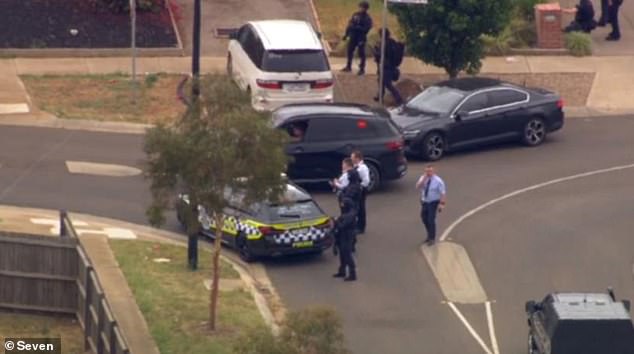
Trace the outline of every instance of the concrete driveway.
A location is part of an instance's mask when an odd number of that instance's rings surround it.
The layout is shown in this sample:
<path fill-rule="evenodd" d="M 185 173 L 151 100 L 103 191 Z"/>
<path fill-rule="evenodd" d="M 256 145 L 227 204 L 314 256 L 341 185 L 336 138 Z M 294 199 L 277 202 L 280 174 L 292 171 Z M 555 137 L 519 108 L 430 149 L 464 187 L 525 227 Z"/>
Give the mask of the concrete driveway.
<path fill-rule="evenodd" d="M 425 236 L 418 217 L 417 195 L 413 186 L 425 163 L 412 159 L 408 175 L 368 198 L 368 232 L 360 237 L 358 247 L 359 281 L 351 284 L 330 277 L 337 267 L 335 257 L 329 252 L 320 257 L 304 257 L 263 261 L 273 282 L 288 307 L 295 308 L 323 304 L 335 307 L 343 318 L 346 338 L 354 353 L 512 354 L 525 352 L 527 329 L 523 310 L 525 300 L 541 298 L 548 291 L 603 291 L 606 286 L 614 286 L 619 298 L 634 299 L 632 276 L 634 241 L 631 236 L 634 193 L 631 182 L 634 175 L 634 117 L 610 118 L 570 118 L 562 131 L 554 134 L 539 148 L 527 148 L 512 144 L 453 154 L 435 164 L 448 186 L 448 207 L 439 217 L 439 229 L 451 231 L 437 253 L 421 252 L 420 244 Z M 144 211 L 148 202 L 147 183 L 139 176 L 121 178 L 70 174 L 63 164 L 68 160 L 140 166 L 142 136 L 3 126 L 0 130 L 0 203 L 49 208 L 63 208 L 140 223 L 146 223 Z M 312 188 L 312 193 L 328 212 L 335 213 L 337 209 L 333 195 L 324 189 Z M 476 284 L 482 288 L 482 294 L 470 297 Z M 177 231 L 173 218 L 167 227 Z M 454 262 L 440 261 L 453 256 Z"/>
<path fill-rule="evenodd" d="M 303 20 L 314 23 L 312 12 L 308 0 L 202 0 L 202 16 L 201 55 L 226 57 L 228 40 L 224 38 L 217 38 L 214 31 L 218 28 L 236 28 L 251 20 L 284 19 L 292 19 Z M 193 0 L 175 0 L 180 6 L 181 19 L 178 26 L 186 53 L 191 56 L 193 17 Z"/>

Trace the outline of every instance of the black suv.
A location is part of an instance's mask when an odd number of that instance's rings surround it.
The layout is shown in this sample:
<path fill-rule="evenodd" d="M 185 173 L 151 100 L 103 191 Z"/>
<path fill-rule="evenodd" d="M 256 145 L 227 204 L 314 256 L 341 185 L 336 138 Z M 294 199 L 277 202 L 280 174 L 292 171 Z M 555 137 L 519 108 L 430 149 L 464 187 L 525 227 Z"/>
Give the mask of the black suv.
<path fill-rule="evenodd" d="M 383 181 L 401 178 L 407 173 L 407 162 L 404 155 L 402 135 L 386 110 L 371 108 L 365 105 L 349 104 L 297 104 L 281 107 L 273 112 L 273 124 L 277 128 L 286 130 L 292 137 L 286 151 L 293 158 L 288 167 L 287 174 L 294 182 L 301 183 L 326 182 L 341 175 L 341 161 L 355 149 L 359 149 L 365 156 L 365 162 L 369 168 L 371 181 L 369 191 L 379 187 Z"/>
<path fill-rule="evenodd" d="M 629 301 L 616 301 L 613 291 L 609 288 L 607 293 L 555 293 L 547 295 L 542 302 L 528 301 L 526 307 L 529 328 L 528 343 L 528 354 L 630 354 L 634 353 L 634 328 L 629 313 L 630 305 Z"/>

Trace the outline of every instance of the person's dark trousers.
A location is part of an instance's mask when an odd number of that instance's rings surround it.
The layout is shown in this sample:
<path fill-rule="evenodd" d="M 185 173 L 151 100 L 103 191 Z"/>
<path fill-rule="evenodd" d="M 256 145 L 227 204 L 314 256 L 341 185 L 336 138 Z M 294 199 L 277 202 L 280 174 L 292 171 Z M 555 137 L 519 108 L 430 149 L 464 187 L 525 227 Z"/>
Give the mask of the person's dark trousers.
<path fill-rule="evenodd" d="M 612 27 L 612 31 L 608 37 L 615 39 L 620 39 L 621 36 L 619 24 L 618 13 L 622 2 L 618 0 L 613 0 L 612 4 L 609 8 L 609 21 Z"/>
<path fill-rule="evenodd" d="M 599 20 L 598 23 L 599 26 L 605 26 L 608 21 L 609 23 L 609 0 L 601 0 L 601 15 Z"/>
<path fill-rule="evenodd" d="M 402 98 L 398 90 L 394 87 L 393 83 L 396 73 L 396 68 L 386 68 L 384 75 L 383 85 L 380 85 L 381 89 L 377 97 L 384 97 L 386 88 L 392 95 L 397 105 L 401 105 L 403 102 Z M 378 80 L 380 80 L 380 72 L 379 76 Z"/>
<path fill-rule="evenodd" d="M 364 233 L 366 228 L 366 200 L 367 190 L 364 188 L 362 188 L 358 207 L 357 222 L 357 229 L 360 233 Z"/>
<path fill-rule="evenodd" d="M 339 273 L 346 274 L 346 267 L 348 271 L 347 274 L 348 278 L 353 278 L 352 280 L 356 279 L 356 267 L 352 253 L 352 247 L 354 235 L 349 233 L 345 233 L 340 236 L 339 249 L 340 262 Z"/>
<path fill-rule="evenodd" d="M 421 214 L 421 218 L 427 232 L 427 240 L 435 241 L 436 237 L 436 216 L 438 208 L 439 201 L 433 201 L 435 202 L 422 203 Z"/>
<path fill-rule="evenodd" d="M 349 69 L 352 67 L 352 62 L 354 55 L 354 51 L 358 48 L 357 52 L 360 59 L 360 63 L 359 68 L 361 72 L 365 71 L 366 60 L 365 45 L 365 41 L 362 41 L 350 39 L 348 43 L 347 50 L 347 61 L 346 68 Z"/>

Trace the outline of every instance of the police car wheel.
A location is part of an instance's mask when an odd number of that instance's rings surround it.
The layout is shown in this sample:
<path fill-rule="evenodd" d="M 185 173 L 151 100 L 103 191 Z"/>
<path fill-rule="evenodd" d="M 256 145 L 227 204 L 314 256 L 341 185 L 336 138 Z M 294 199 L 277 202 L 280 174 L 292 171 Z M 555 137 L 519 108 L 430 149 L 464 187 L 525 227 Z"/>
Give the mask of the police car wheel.
<path fill-rule="evenodd" d="M 254 255 L 251 252 L 249 248 L 248 242 L 247 242 L 245 237 L 242 233 L 237 236 L 236 245 L 237 249 L 240 257 L 243 261 L 249 263 L 254 261 L 255 259 Z"/>
<path fill-rule="evenodd" d="M 367 163 L 368 170 L 369 172 L 370 182 L 368 186 L 368 192 L 371 192 L 379 188 L 382 182 L 380 172 L 378 168 L 372 163 Z"/>

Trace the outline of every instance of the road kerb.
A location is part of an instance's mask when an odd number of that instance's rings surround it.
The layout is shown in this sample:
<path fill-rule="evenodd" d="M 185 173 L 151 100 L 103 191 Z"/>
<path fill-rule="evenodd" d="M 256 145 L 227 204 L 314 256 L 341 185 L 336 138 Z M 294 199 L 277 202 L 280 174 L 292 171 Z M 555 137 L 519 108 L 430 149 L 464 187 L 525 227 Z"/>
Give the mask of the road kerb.
<path fill-rule="evenodd" d="M 230 264 L 237 271 L 251 293 L 264 320 L 274 333 L 279 333 L 279 325 L 284 317 L 286 310 L 282 301 L 269 278 L 264 267 L 259 264 L 246 264 L 229 254 L 220 254 L 222 258 Z M 88 224 L 107 225 L 123 229 L 129 229 L 139 236 L 138 239 L 148 240 L 186 247 L 186 242 L 183 235 L 168 231 L 124 221 L 80 213 L 69 213 L 71 220 L 80 220 Z M 19 207 L 0 205 L 0 229 L 3 229 L 3 224 L 16 224 L 11 220 L 17 220 L 21 217 L 28 220 L 21 224 L 30 224 L 30 218 L 38 217 L 55 219 L 59 218 L 59 211 L 55 210 Z M 48 231 L 47 227 L 37 227 L 34 223 L 32 229 L 38 234 Z M 203 243 L 203 248 L 212 246 Z M 29 232 L 25 228 L 20 232 Z"/>

